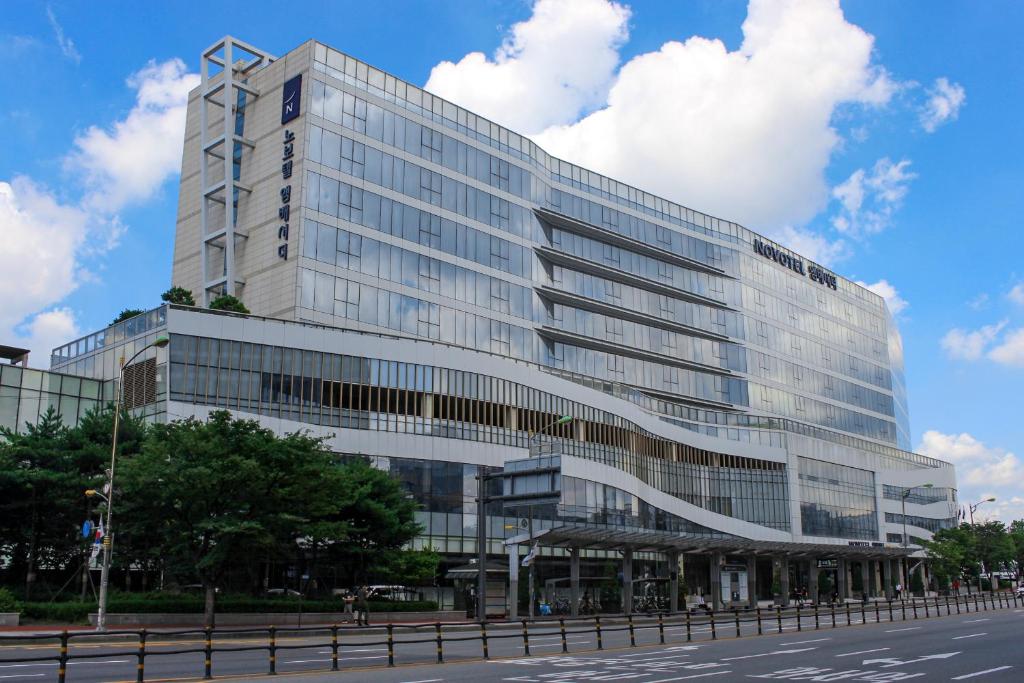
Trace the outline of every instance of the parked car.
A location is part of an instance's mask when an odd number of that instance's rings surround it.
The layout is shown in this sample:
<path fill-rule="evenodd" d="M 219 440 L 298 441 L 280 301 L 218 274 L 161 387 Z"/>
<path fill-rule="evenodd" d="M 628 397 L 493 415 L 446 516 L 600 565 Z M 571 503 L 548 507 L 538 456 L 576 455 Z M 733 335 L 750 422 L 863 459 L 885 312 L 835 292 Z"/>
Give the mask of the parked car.
<path fill-rule="evenodd" d="M 286 597 L 290 598 L 303 596 L 303 594 L 296 590 L 288 588 L 272 588 L 274 589 L 269 589 L 264 593 L 268 597 Z"/>

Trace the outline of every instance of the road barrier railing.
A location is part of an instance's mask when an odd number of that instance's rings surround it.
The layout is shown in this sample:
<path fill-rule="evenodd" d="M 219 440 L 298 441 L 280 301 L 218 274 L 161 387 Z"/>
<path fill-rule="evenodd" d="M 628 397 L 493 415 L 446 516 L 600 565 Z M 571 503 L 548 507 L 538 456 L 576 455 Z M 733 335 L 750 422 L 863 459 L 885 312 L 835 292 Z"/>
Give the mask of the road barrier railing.
<path fill-rule="evenodd" d="M 1024 607 L 1024 600 L 1014 592 L 838 603 L 730 609 L 726 610 L 695 609 L 676 613 L 659 612 L 572 617 L 557 616 L 515 621 L 396 623 L 368 626 L 337 624 L 322 626 L 210 628 L 174 630 L 120 629 L 103 632 L 67 630 L 42 634 L 0 634 L 0 665 L 54 663 L 58 683 L 66 683 L 69 663 L 123 657 L 136 660 L 136 682 L 145 681 L 147 662 L 172 656 L 195 656 L 197 678 L 212 679 L 215 675 L 215 655 L 246 652 L 265 653 L 263 673 L 277 675 L 279 652 L 330 648 L 330 670 L 338 672 L 343 664 L 368 669 L 361 658 L 346 655 L 346 650 L 385 649 L 388 668 L 400 663 L 442 663 L 455 660 L 489 659 L 496 644 L 508 642 L 520 651 L 502 656 L 531 656 L 531 645 L 554 639 L 562 653 L 570 653 L 580 637 L 588 636 L 587 645 L 575 651 L 593 650 L 588 637 L 594 636 L 597 650 L 605 649 L 612 634 L 623 634 L 622 647 L 693 642 L 699 635 L 716 641 L 725 629 L 738 637 L 781 633 L 785 630 L 828 629 L 864 624 L 938 618 L 963 613 Z M 25 656 L 5 656 L 5 651 L 25 652 L 53 649 L 54 653 Z M 478 641 L 480 647 L 456 652 L 453 645 Z M 638 642 L 650 631 L 654 632 L 647 642 Z M 107 649 L 124 643 L 125 649 Z M 258 675 L 256 668 L 243 675 Z"/>

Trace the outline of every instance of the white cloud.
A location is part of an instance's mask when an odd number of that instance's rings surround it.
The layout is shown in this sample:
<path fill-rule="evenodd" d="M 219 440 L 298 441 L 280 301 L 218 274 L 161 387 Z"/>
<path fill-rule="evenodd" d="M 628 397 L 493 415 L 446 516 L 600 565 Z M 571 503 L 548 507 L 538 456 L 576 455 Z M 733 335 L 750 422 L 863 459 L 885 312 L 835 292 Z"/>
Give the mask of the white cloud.
<path fill-rule="evenodd" d="M 479 52 L 470 53 L 457 62 L 441 62 L 432 69 L 426 89 L 511 128 L 527 133 L 537 133 L 551 125 L 571 122 L 579 115 L 603 103 L 619 59 L 618 48 L 627 39 L 630 10 L 620 4 L 603 0 L 537 0 L 530 19 L 513 25 L 507 37 L 492 59 Z"/>
<path fill-rule="evenodd" d="M 996 324 L 984 326 L 977 330 L 969 331 L 959 328 L 951 329 L 940 341 L 942 347 L 950 358 L 966 360 L 977 360 L 982 357 L 987 348 L 996 338 L 1008 321 L 1004 320 Z"/>
<path fill-rule="evenodd" d="M 883 279 L 871 284 L 859 280 L 855 283 L 882 297 L 885 301 L 891 314 L 896 317 L 909 305 L 907 301 L 901 297 L 895 287 L 886 280 Z"/>
<path fill-rule="evenodd" d="M 837 1 L 793 0 L 786 2 L 752 0 L 743 28 L 744 39 L 739 49 L 730 52 L 722 41 L 695 36 L 665 43 L 656 51 L 638 55 L 622 67 L 610 87 L 604 106 L 573 123 L 577 104 L 544 118 L 567 121 L 533 137 L 550 153 L 696 208 L 765 231 L 803 225 L 826 205 L 829 191 L 823 173 L 841 140 L 830 120 L 841 105 L 878 106 L 888 102 L 896 88 L 883 70 L 872 63 L 873 37 L 845 20 Z M 473 92 L 492 89 L 490 70 L 469 71 L 459 71 L 459 90 L 446 90 L 460 105 L 480 106 Z M 544 68 L 557 70 L 573 50 L 553 44 L 546 52 L 554 57 Z M 494 119 L 506 125 L 517 125 L 513 112 L 497 110 Z M 544 103 L 543 91 L 529 100 Z"/>
<path fill-rule="evenodd" d="M 63 55 L 73 61 L 77 64 L 81 62 L 81 56 L 72 40 L 66 36 L 63 27 L 59 24 L 51 7 L 47 6 L 46 10 L 49 22 L 54 31 L 57 42 Z"/>
<path fill-rule="evenodd" d="M 896 210 L 900 207 L 909 189 L 909 182 L 917 176 L 909 171 L 910 161 L 906 159 L 893 163 L 887 156 L 877 160 L 872 170 L 856 169 L 847 180 L 833 188 L 832 195 L 841 205 L 841 210 L 832 220 L 833 226 L 838 232 L 855 236 L 875 234 L 888 227 Z"/>
<path fill-rule="evenodd" d="M 26 177 L 18 176 L 10 182 L 0 182 L 0 238 L 5 246 L 0 252 L 0 298 L 4 303 L 0 310 L 0 329 L 7 333 L 28 315 L 57 302 L 78 285 L 78 257 L 89 235 L 89 216 L 79 208 L 60 204 L 52 194 Z"/>
<path fill-rule="evenodd" d="M 795 252 L 815 262 L 829 267 L 848 256 L 849 252 L 846 242 L 842 239 L 832 240 L 810 230 L 787 225 L 780 228 L 766 231 L 770 237 L 779 243 L 785 245 Z"/>
<path fill-rule="evenodd" d="M 1007 298 L 1012 302 L 1019 305 L 1024 305 L 1024 283 L 1019 283 L 1014 285 L 1007 294 Z"/>
<path fill-rule="evenodd" d="M 1019 367 L 1024 367 L 1024 328 L 1019 328 L 1007 331 L 998 345 L 991 349 L 988 355 L 989 359 L 1001 364 Z"/>
<path fill-rule="evenodd" d="M 127 81 L 137 92 L 136 104 L 125 118 L 112 124 L 108 132 L 94 127 L 75 140 L 75 149 L 65 158 L 65 167 L 76 179 L 60 195 L 30 178 L 17 175 L 8 181 L 0 180 L 0 239 L 5 246 L 0 252 L 0 338 L 8 343 L 30 347 L 32 365 L 48 367 L 51 346 L 78 334 L 72 310 L 57 305 L 91 277 L 88 264 L 114 247 L 124 228 L 116 212 L 133 202 L 143 201 L 157 192 L 168 176 L 178 172 L 184 131 L 185 98 L 199 77 L 185 73 L 180 59 L 159 64 L 151 63 Z M 78 200 L 62 198 L 78 189 Z"/>
<path fill-rule="evenodd" d="M 922 127 L 926 132 L 931 133 L 946 122 L 956 120 L 960 109 L 966 101 L 965 89 L 961 85 L 949 82 L 947 78 L 941 77 L 936 79 L 934 85 L 927 90 L 928 99 L 920 113 L 920 122 Z"/>
<path fill-rule="evenodd" d="M 117 121 L 106 130 L 93 125 L 74 140 L 75 148 L 64 161 L 68 169 L 81 175 L 88 190 L 82 204 L 93 210 L 115 213 L 126 205 L 149 199 L 170 175 L 180 170 L 188 92 L 199 83 L 199 75 L 187 73 L 185 64 L 178 58 L 161 63 L 152 62 L 127 80 L 127 84 L 137 91 L 136 104 L 124 119 Z"/>
<path fill-rule="evenodd" d="M 1006 521 L 1017 518 L 1024 518 L 1024 506 L 1020 497 L 1020 483 L 1024 474 L 1019 458 L 1013 453 L 1001 448 L 988 446 L 968 433 L 947 434 L 934 430 L 925 431 L 917 451 L 923 454 L 953 463 L 956 467 L 960 502 L 965 505 L 994 495 L 997 499 L 996 504 L 989 504 L 975 516 L 976 523 L 982 515 L 998 517 Z"/>
<path fill-rule="evenodd" d="M 974 310 L 982 310 L 988 307 L 990 297 L 988 294 L 983 292 L 968 302 L 968 306 Z"/>

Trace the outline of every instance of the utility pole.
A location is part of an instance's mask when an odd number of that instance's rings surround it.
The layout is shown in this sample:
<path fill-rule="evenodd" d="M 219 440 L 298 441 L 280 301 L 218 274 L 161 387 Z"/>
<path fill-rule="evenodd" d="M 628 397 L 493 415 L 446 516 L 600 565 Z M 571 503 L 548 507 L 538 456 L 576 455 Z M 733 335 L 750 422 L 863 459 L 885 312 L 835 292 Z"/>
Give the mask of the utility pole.
<path fill-rule="evenodd" d="M 534 618 L 535 588 L 535 572 L 534 568 L 536 560 L 536 556 L 532 554 L 533 550 L 533 536 L 534 532 L 533 525 L 533 516 L 532 512 L 533 506 L 528 506 L 528 533 L 530 540 L 530 561 L 528 570 L 529 596 L 529 609 L 528 613 L 531 620 Z"/>
<path fill-rule="evenodd" d="M 486 506 L 487 498 L 485 497 L 487 476 L 483 465 L 478 467 L 477 521 L 478 567 L 476 609 L 478 621 L 482 622 L 486 621 L 486 574 L 487 552 Z"/>
<path fill-rule="evenodd" d="M 997 499 L 993 496 L 991 496 L 976 502 L 978 503 L 969 504 L 970 521 L 972 529 L 972 533 L 975 531 L 974 526 L 974 520 L 973 516 L 975 511 L 982 505 L 987 502 L 993 502 Z M 983 558 L 981 561 L 981 577 L 985 576 L 986 570 Z M 995 588 L 992 584 L 992 578 L 990 575 L 990 592 L 994 592 Z M 979 592 L 981 589 L 980 578 L 979 580 Z"/>

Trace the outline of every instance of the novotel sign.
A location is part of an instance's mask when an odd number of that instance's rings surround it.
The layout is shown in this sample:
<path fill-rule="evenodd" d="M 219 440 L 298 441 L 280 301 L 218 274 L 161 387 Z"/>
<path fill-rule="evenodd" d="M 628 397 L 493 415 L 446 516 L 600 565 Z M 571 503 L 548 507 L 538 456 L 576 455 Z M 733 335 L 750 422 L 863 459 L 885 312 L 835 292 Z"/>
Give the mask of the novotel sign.
<path fill-rule="evenodd" d="M 806 268 L 802 260 L 785 253 L 771 245 L 755 239 L 753 245 L 755 252 L 792 270 L 834 290 L 837 289 L 837 280 L 835 275 L 814 264 L 808 264 Z"/>

